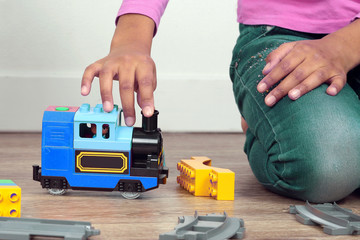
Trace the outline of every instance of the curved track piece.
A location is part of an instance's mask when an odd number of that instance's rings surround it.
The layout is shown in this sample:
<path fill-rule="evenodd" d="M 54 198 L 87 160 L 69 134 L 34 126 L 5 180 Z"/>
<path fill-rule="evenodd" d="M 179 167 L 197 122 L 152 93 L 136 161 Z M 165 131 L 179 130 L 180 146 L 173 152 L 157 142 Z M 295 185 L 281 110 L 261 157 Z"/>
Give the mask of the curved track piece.
<path fill-rule="evenodd" d="M 66 240 L 84 240 L 91 236 L 100 234 L 100 231 L 92 227 L 90 222 L 71 221 L 57 220 L 39 219 L 21 218 L 14 218 L 0 217 L 0 239 L 17 240 L 27 240 L 37 236 L 46 237 L 60 237 Z"/>
<path fill-rule="evenodd" d="M 360 235 L 360 216 L 353 213 L 351 210 L 339 207 L 336 203 L 332 204 L 329 203 L 314 205 L 309 204 L 309 202 L 306 202 L 305 206 L 296 205 L 290 206 L 290 213 L 296 214 L 296 219 L 301 223 L 308 225 L 319 225 L 323 226 L 323 231 L 328 234 L 333 235 Z"/>
<path fill-rule="evenodd" d="M 242 239 L 244 235 L 245 228 L 244 227 L 244 221 L 241 219 L 228 217 L 226 213 L 222 214 L 209 214 L 205 216 L 199 216 L 196 211 L 194 217 L 190 216 L 179 217 L 179 223 L 173 231 L 159 235 L 159 240 L 175 240 L 179 239 L 190 240 L 209 240 L 234 239 Z"/>

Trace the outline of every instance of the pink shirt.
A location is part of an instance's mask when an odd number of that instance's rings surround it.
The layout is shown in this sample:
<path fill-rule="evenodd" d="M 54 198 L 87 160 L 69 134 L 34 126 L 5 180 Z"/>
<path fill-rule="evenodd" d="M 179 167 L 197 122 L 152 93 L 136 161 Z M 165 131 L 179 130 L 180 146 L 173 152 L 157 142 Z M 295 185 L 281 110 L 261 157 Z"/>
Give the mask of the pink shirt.
<path fill-rule="evenodd" d="M 262 1 L 256 0 L 238 0 L 238 8 L 237 12 L 238 16 L 238 22 L 250 25 L 256 25 L 261 24 L 277 26 L 293 30 L 312 33 L 331 33 L 347 25 L 353 20 L 360 17 L 360 0 L 266 0 Z"/>
<path fill-rule="evenodd" d="M 251 25 L 258 25 L 260 24 L 277 26 L 293 30 L 312 33 L 331 33 L 347 25 L 356 18 L 360 18 L 360 0 L 261 0 L 238 0 L 238 8 L 237 12 L 238 16 L 238 22 Z M 148 16 L 153 19 L 156 25 L 156 30 L 158 29 L 160 21 L 169 0 L 123 0 L 118 16 L 129 13 L 136 13 Z"/>

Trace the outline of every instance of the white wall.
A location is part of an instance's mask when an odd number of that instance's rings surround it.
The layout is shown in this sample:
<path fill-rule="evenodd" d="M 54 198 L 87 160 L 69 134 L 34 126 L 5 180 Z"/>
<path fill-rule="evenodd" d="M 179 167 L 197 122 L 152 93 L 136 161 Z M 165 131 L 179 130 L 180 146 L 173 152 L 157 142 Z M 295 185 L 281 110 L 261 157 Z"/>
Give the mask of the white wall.
<path fill-rule="evenodd" d="M 114 20 L 121 2 L 120 0 L 108 0 L 104 1 L 94 0 L 0 0 L 0 98 L 1 104 L 0 123 L 0 131 L 41 131 L 41 121 L 43 110 L 49 105 L 71 105 L 76 106 L 86 102 L 93 104 L 100 103 L 100 96 L 97 80 L 90 96 L 84 98 L 80 94 L 80 83 L 83 71 L 87 65 L 107 54 L 114 29 Z M 240 116 L 234 101 L 228 71 L 232 48 L 238 33 L 236 19 L 236 0 L 229 1 L 207 0 L 171 0 L 161 22 L 159 31 L 154 40 L 152 56 L 157 65 L 158 85 L 156 92 L 156 108 L 160 110 L 159 125 L 165 131 L 240 131 Z M 120 105 L 118 92 L 114 91 L 115 102 Z"/>

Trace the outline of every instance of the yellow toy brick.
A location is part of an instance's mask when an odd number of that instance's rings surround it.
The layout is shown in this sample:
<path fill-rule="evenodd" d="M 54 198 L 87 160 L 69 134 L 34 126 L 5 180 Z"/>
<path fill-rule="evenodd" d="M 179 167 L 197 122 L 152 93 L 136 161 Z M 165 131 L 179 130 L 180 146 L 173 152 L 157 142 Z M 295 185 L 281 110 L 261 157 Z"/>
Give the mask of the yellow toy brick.
<path fill-rule="evenodd" d="M 14 183 L 13 181 L 9 180 L 0 180 L 0 217 L 20 217 L 21 215 L 21 188 Z"/>
<path fill-rule="evenodd" d="M 218 168 L 214 168 L 209 174 L 211 185 L 209 189 L 209 195 L 217 199 L 218 200 L 234 200 L 235 182 L 235 173 L 230 170 L 226 169 Z"/>
<path fill-rule="evenodd" d="M 177 177 L 177 181 L 180 185 L 182 187 L 191 193 L 196 196 L 210 196 L 218 200 L 234 200 L 235 178 L 235 173 L 230 170 L 226 169 L 211 167 L 211 160 L 207 157 L 190 157 L 192 159 L 182 160 L 177 164 L 177 168 L 181 174 Z"/>

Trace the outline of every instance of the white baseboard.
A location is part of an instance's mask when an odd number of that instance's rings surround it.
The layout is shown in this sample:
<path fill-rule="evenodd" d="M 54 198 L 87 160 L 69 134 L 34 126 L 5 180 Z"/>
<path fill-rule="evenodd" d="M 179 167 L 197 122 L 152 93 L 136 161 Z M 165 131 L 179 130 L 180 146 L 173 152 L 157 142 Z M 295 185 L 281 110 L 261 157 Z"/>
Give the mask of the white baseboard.
<path fill-rule="evenodd" d="M 155 93 L 155 104 L 160 113 L 159 118 L 159 127 L 164 131 L 193 132 L 241 132 L 240 119 L 240 115 L 237 109 L 233 96 L 230 80 L 226 76 L 220 77 L 212 77 L 210 80 L 206 77 L 194 77 L 188 76 L 184 77 L 178 76 L 174 77 L 158 78 L 158 87 Z M 0 76 L 0 99 L 2 104 L 0 118 L 0 131 L 41 131 L 41 124 L 43 112 L 46 107 L 50 105 L 63 105 L 78 106 L 84 103 L 89 103 L 93 105 L 101 102 L 98 84 L 95 79 L 92 93 L 87 97 L 80 96 L 80 78 L 70 77 L 66 76 L 62 77 L 27 76 Z M 114 86 L 114 97 L 115 103 L 120 104 L 119 95 L 117 90 L 117 86 Z M 139 116 L 141 111 L 137 109 L 138 118 L 136 126 L 141 122 Z"/>

